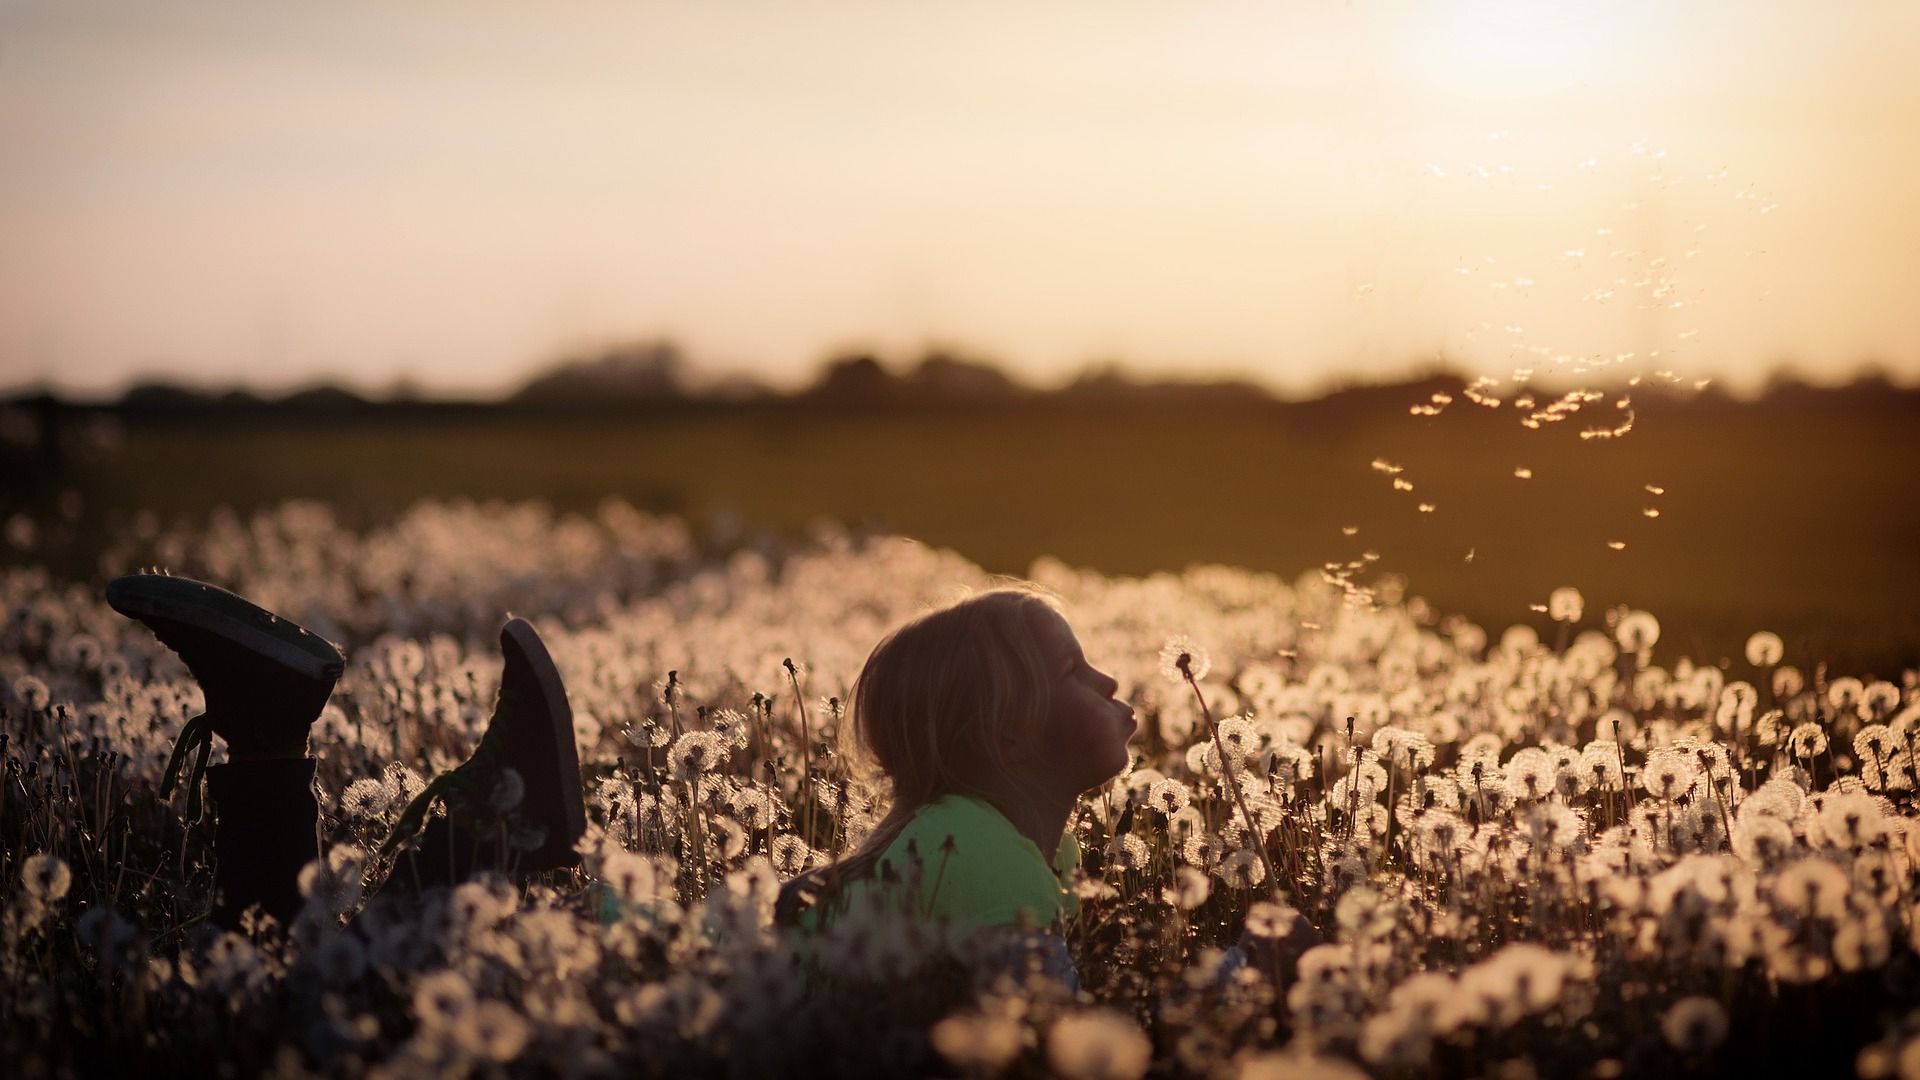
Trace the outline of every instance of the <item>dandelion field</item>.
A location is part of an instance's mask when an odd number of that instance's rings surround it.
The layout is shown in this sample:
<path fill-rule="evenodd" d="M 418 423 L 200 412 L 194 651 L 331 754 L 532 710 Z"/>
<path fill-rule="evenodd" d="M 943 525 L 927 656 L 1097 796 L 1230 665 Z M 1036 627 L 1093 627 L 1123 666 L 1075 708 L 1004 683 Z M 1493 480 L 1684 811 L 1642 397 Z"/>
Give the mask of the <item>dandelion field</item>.
<path fill-rule="evenodd" d="M 1657 612 L 1593 609 L 1571 588 L 1554 593 L 1541 623 L 1482 627 L 1387 587 L 1358 607 L 1318 572 L 1292 579 L 1216 566 L 1130 579 L 1039 560 L 1029 576 L 1059 594 L 1089 656 L 1115 674 L 1142 719 L 1132 770 L 1088 797 L 1072 824 L 1086 852 L 1066 941 L 1078 987 L 1045 956 L 988 955 L 943 935 L 851 920 L 804 949 L 771 927 L 778 884 L 858 842 L 886 799 L 840 745 L 841 702 L 868 649 L 890 625 L 991 575 L 949 551 L 822 526 L 799 542 L 726 543 L 611 499 L 589 514 L 557 514 L 542 504 L 421 502 L 388 523 L 357 530 L 316 501 L 108 538 L 104 564 L 158 565 L 225 584 L 343 644 L 350 666 L 314 733 L 326 857 L 302 876 L 307 909 L 286 933 L 221 934 L 206 926 L 211 828 L 155 794 L 173 738 L 201 701 L 182 664 L 96 593 L 30 565 L 6 570 L 0 652 L 6 788 L 0 807 L 3 1050 L 21 1075 L 128 1073 L 308 1074 L 1314 1076 L 1914 1075 L 1920 1056 L 1920 917 L 1913 896 L 1916 673 L 1835 672 L 1760 627 L 1730 664 L 1700 663 L 1663 640 Z M 422 903 L 390 903 L 378 844 L 409 794 L 468 753 L 488 719 L 499 664 L 492 638 L 509 610 L 536 622 L 568 682 L 590 810 L 583 869 L 522 888 L 484 879 Z"/>

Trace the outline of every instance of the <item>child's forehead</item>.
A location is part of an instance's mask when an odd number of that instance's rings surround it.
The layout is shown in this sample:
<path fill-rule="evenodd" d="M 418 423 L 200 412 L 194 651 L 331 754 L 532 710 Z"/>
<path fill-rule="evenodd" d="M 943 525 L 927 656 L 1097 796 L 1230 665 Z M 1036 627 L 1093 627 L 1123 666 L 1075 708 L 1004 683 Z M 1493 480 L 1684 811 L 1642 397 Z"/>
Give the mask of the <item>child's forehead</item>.
<path fill-rule="evenodd" d="M 1042 645 L 1051 652 L 1072 655 L 1079 652 L 1080 645 L 1074 632 L 1061 614 L 1049 607 L 1038 606 L 1028 612 L 1028 616 Z"/>

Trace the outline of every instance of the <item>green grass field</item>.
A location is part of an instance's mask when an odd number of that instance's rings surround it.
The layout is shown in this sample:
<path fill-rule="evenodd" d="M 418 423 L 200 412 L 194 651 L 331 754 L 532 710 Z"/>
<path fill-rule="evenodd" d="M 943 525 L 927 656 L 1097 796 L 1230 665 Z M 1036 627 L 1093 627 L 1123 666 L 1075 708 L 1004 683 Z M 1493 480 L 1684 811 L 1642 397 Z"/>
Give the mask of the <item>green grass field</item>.
<path fill-rule="evenodd" d="M 1492 628 L 1546 618 L 1528 610 L 1561 584 L 1583 590 L 1591 620 L 1620 603 L 1655 611 L 1670 641 L 1696 656 L 1735 656 L 1752 630 L 1779 631 L 1796 657 L 1888 672 L 1920 660 L 1920 494 L 1914 482 L 1920 435 L 1912 394 L 1868 404 L 1823 396 L 1746 406 L 1720 400 L 1639 402 L 1635 430 L 1616 440 L 1579 440 L 1582 418 L 1530 432 L 1513 413 L 1457 404 L 1436 418 L 1409 417 L 1403 399 L 1373 391 L 1350 399 L 1287 406 L 1066 408 L 1047 406 L 863 414 L 797 408 L 660 410 L 631 416 L 379 411 L 336 419 L 123 417 L 114 445 L 71 452 L 60 486 L 82 494 L 80 523 L 43 541 L 68 546 L 66 566 L 91 567 L 88 537 L 144 508 L 169 519 L 225 504 L 243 509 L 292 497 L 326 499 L 349 521 L 372 522 L 427 496 L 546 500 L 563 509 L 587 509 L 609 495 L 708 524 L 723 515 L 750 528 L 797 531 L 819 517 L 896 530 L 961 552 L 991 569 L 1020 574 L 1041 554 L 1108 572 L 1142 573 L 1212 561 L 1293 574 L 1368 552 L 1442 612 L 1460 612 Z M 1411 493 L 1369 465 L 1377 457 L 1404 467 Z"/>

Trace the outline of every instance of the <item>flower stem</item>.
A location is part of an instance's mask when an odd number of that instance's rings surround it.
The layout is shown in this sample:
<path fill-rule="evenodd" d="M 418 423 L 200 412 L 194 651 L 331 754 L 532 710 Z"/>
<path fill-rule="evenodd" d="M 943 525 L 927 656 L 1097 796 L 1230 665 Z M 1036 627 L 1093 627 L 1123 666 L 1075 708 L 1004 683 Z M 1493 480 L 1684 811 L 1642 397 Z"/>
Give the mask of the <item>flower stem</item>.
<path fill-rule="evenodd" d="M 1253 818 L 1247 806 L 1228 754 L 1211 714 L 1210 709 L 1192 673 L 1189 659 L 1183 655 L 1178 661 L 1178 668 L 1195 695 L 1205 723 L 1220 759 L 1225 780 L 1246 825 L 1266 874 L 1270 889 L 1277 901 L 1282 900 L 1278 878 L 1266 847 L 1265 836 Z"/>

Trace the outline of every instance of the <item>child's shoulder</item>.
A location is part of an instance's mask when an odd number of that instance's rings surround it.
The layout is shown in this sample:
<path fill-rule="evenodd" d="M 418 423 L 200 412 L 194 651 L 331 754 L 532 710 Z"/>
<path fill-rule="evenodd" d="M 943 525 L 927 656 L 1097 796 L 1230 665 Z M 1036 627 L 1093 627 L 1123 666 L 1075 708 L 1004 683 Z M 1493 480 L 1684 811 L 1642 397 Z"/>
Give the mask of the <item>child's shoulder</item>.
<path fill-rule="evenodd" d="M 1077 862 L 1078 848 L 1068 839 L 1053 860 L 1043 859 L 1035 845 L 990 803 L 972 796 L 949 795 L 923 806 L 885 854 L 902 871 L 917 861 L 924 910 L 968 923 L 1014 925 L 1023 913 L 1037 925 L 1047 924 L 1071 904 L 1062 887 L 1061 855 Z"/>
<path fill-rule="evenodd" d="M 1033 846 L 998 809 L 984 799 L 964 794 L 947 794 L 921 807 L 909 821 L 889 849 L 889 854 L 904 854 L 910 844 L 922 862 L 930 862 L 942 854 L 953 856 L 965 851 L 968 856 L 1014 857 L 1032 851 Z"/>

